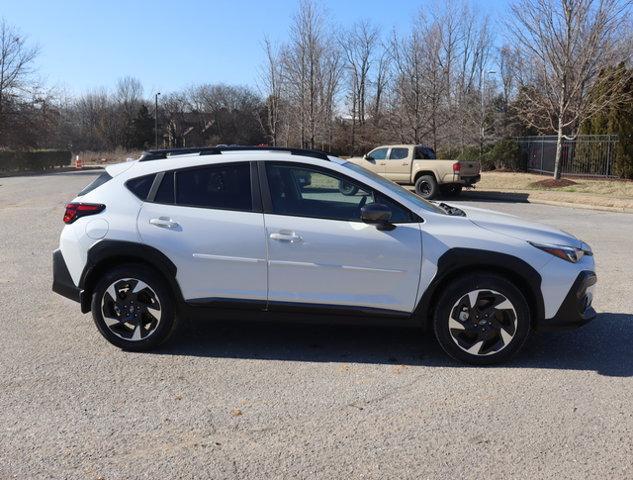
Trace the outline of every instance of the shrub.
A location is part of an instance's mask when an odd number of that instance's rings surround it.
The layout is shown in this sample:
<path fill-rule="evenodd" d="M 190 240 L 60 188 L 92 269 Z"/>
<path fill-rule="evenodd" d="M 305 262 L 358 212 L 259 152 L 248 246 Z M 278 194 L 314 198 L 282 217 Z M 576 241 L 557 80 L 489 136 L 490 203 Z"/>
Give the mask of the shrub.
<path fill-rule="evenodd" d="M 72 155 L 70 151 L 60 150 L 15 151 L 4 150 L 0 152 L 0 171 L 8 172 L 10 171 L 39 170 L 44 170 L 57 167 L 68 166 L 71 164 Z"/>

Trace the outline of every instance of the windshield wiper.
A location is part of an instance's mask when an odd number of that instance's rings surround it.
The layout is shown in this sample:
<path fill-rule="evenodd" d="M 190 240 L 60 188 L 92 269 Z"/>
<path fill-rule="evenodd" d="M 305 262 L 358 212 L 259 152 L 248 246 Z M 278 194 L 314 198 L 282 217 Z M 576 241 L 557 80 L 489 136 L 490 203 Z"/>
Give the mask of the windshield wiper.
<path fill-rule="evenodd" d="M 455 216 L 466 216 L 466 213 L 462 210 L 456 207 L 454 207 L 442 202 L 436 204 L 445 211 L 448 215 Z"/>

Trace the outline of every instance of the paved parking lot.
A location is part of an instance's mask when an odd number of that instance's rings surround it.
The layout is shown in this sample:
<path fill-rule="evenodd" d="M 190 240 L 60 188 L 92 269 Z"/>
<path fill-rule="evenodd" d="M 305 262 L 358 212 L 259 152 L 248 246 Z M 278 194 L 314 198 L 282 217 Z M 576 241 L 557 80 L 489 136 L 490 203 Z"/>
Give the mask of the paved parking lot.
<path fill-rule="evenodd" d="M 577 235 L 595 248 L 599 279 L 594 304 L 600 315 L 592 324 L 573 332 L 535 335 L 513 363 L 493 368 L 464 367 L 446 358 L 432 338 L 392 328 L 369 328 L 261 325 L 253 327 L 198 322 L 163 350 L 145 355 L 118 351 L 100 337 L 89 316 L 80 315 L 77 304 L 51 293 L 51 252 L 57 245 L 64 203 L 95 176 L 92 171 L 28 177 L 0 178 L 0 478 L 83 478 L 92 479 L 173 478 L 256 479 L 281 478 L 633 478 L 633 215 L 514 203 L 475 203 L 554 225 Z"/>

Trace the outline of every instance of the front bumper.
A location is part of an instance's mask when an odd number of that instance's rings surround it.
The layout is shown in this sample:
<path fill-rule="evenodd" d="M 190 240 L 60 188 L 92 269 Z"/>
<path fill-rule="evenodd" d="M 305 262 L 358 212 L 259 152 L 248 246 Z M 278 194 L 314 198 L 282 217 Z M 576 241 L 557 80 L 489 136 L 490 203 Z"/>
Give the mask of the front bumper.
<path fill-rule="evenodd" d="M 592 308 L 593 292 L 593 287 L 597 281 L 597 275 L 592 271 L 582 271 L 577 277 L 554 317 L 544 320 L 539 326 L 539 330 L 557 330 L 575 328 L 584 325 L 596 317 L 596 311 Z"/>
<path fill-rule="evenodd" d="M 74 284 L 63 257 L 61 251 L 58 249 L 53 252 L 53 280 L 52 291 L 76 302 L 81 302 L 83 291 Z"/>

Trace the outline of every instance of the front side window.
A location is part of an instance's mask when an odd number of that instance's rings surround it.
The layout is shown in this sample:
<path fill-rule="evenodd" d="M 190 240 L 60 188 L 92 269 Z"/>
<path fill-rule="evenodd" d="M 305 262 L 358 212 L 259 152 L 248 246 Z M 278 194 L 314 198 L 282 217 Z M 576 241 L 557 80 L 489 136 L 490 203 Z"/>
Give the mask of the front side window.
<path fill-rule="evenodd" d="M 369 203 L 383 203 L 392 209 L 392 223 L 404 223 L 413 221 L 409 211 L 385 196 L 349 178 L 334 172 L 329 172 L 304 166 L 267 163 L 266 168 L 273 211 L 274 214 L 326 219 L 333 220 L 360 222 L 361 207 Z M 305 178 L 311 179 L 306 186 Z"/>
<path fill-rule="evenodd" d="M 175 196 L 177 205 L 207 208 L 244 211 L 252 211 L 252 199 L 250 175 L 250 166 L 248 162 L 240 162 L 209 166 L 176 171 L 175 178 Z"/>
<path fill-rule="evenodd" d="M 390 152 L 389 159 L 392 160 L 400 160 L 408 158 L 409 154 L 409 149 L 407 148 L 392 148 Z"/>
<path fill-rule="evenodd" d="M 368 156 L 375 160 L 382 160 L 386 159 L 388 150 L 387 148 L 378 148 L 369 153 Z"/>

